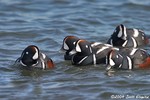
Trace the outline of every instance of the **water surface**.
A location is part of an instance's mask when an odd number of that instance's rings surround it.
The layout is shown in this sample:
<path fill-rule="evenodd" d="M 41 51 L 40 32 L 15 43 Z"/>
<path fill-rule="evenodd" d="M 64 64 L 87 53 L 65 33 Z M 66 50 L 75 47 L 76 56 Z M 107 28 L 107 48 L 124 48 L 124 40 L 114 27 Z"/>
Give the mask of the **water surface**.
<path fill-rule="evenodd" d="M 91 41 L 99 41 L 106 42 L 114 30 L 117 25 L 123 23 L 128 27 L 132 27 L 139 28 L 145 31 L 146 34 L 150 34 L 149 32 L 150 20 L 150 1 L 148 0 L 140 1 L 142 0 L 0 0 L 0 60 L 0 100 L 14 100 L 18 99 L 25 100 L 29 99 L 44 100 L 107 100 L 114 99 L 118 95 L 122 97 L 121 99 L 128 99 L 129 97 L 135 100 L 139 100 L 141 96 L 150 96 L 149 90 L 150 90 L 149 84 L 150 70 L 119 71 L 115 72 L 112 76 L 108 76 L 103 65 L 89 66 L 79 68 L 74 66 L 68 61 L 63 61 L 63 54 L 59 53 L 62 43 L 64 37 L 68 35 L 73 35 Z M 34 70 L 32 71 L 20 69 L 12 65 L 15 61 L 21 54 L 22 50 L 26 47 L 32 44 L 37 45 L 42 51 L 52 58 L 56 65 L 56 68 L 52 70 Z"/>

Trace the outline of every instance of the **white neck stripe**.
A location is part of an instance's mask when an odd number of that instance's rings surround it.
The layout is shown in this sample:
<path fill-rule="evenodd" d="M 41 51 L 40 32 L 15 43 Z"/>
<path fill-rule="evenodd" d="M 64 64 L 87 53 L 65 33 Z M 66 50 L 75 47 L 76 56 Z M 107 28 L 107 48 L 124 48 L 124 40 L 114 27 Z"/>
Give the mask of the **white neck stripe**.
<path fill-rule="evenodd" d="M 35 52 L 36 51 L 33 57 L 31 57 L 35 60 L 38 59 L 38 55 L 39 56 L 37 48 L 35 48 Z"/>
<path fill-rule="evenodd" d="M 126 27 L 124 26 L 123 25 L 124 29 L 124 39 L 126 39 L 127 35 L 126 31 Z"/>
<path fill-rule="evenodd" d="M 20 60 L 20 61 L 21 65 L 24 66 L 28 66 L 26 65 L 21 61 L 23 60 Z"/>
<path fill-rule="evenodd" d="M 131 38 L 133 41 L 134 47 L 137 47 L 137 43 L 135 39 L 132 37 Z"/>

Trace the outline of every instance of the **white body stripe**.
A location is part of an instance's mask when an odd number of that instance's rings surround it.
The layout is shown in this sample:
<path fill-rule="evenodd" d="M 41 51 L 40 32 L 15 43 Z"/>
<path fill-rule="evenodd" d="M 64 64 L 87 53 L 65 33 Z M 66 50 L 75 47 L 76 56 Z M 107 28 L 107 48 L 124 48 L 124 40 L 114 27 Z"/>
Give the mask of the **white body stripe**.
<path fill-rule="evenodd" d="M 127 39 L 123 44 L 122 46 L 125 47 L 128 41 Z"/>
<path fill-rule="evenodd" d="M 138 37 L 139 33 L 140 32 L 136 29 L 132 29 L 134 30 L 134 34 L 133 35 L 134 37 Z"/>
<path fill-rule="evenodd" d="M 93 60 L 95 66 L 96 64 L 96 57 L 94 53 L 93 55 Z"/>
<path fill-rule="evenodd" d="M 105 46 L 103 47 L 96 52 L 96 54 L 97 54 L 108 48 L 110 48 Z"/>
<path fill-rule="evenodd" d="M 80 64 L 89 56 L 85 56 L 84 58 L 80 60 L 81 61 L 77 63 Z"/>
<path fill-rule="evenodd" d="M 103 43 L 100 42 L 95 42 L 91 44 L 91 48 L 92 47 L 96 46 Z"/>
<path fill-rule="evenodd" d="M 129 65 L 129 69 L 132 69 L 132 63 L 131 59 L 127 56 L 128 63 Z"/>
<path fill-rule="evenodd" d="M 119 67 L 120 69 L 122 66 L 122 64 L 120 64 Z"/>
<path fill-rule="evenodd" d="M 130 54 L 130 55 L 134 55 L 137 50 L 138 49 L 133 49 Z"/>

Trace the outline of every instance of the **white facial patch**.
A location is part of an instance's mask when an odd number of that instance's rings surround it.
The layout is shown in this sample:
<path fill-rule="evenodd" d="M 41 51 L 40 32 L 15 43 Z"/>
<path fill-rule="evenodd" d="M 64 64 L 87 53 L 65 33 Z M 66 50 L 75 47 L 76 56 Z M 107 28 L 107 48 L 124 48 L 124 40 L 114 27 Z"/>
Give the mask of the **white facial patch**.
<path fill-rule="evenodd" d="M 38 59 L 39 55 L 37 48 L 35 48 L 35 52 L 36 51 L 33 57 L 32 56 L 33 60 L 34 60 Z"/>
<path fill-rule="evenodd" d="M 139 31 L 137 29 L 133 29 L 134 31 L 133 37 L 134 35 L 134 37 L 138 37 L 139 35 Z"/>
<path fill-rule="evenodd" d="M 69 49 L 68 45 L 64 42 L 63 48 L 65 49 L 63 50 L 69 50 Z"/>

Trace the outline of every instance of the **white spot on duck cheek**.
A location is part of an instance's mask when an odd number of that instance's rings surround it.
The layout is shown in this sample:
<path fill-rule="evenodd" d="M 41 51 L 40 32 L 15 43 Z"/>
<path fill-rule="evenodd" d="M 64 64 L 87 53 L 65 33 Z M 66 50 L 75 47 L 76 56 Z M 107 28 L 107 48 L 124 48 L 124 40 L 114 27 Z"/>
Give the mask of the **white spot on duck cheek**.
<path fill-rule="evenodd" d="M 36 51 L 33 57 L 32 56 L 33 60 L 34 60 L 38 59 L 39 55 L 37 48 L 35 48 L 35 52 Z"/>
<path fill-rule="evenodd" d="M 135 39 L 132 37 L 131 38 L 133 42 L 135 48 L 136 46 L 137 48 L 137 43 Z"/>
<path fill-rule="evenodd" d="M 74 46 L 76 42 L 73 42 Z"/>
<path fill-rule="evenodd" d="M 120 56 L 116 55 L 116 59 L 117 58 Z"/>
<path fill-rule="evenodd" d="M 68 45 L 64 42 L 63 48 L 65 49 L 63 50 L 69 50 L 69 49 Z"/>
<path fill-rule="evenodd" d="M 86 48 L 88 48 L 88 45 L 86 45 Z"/>

